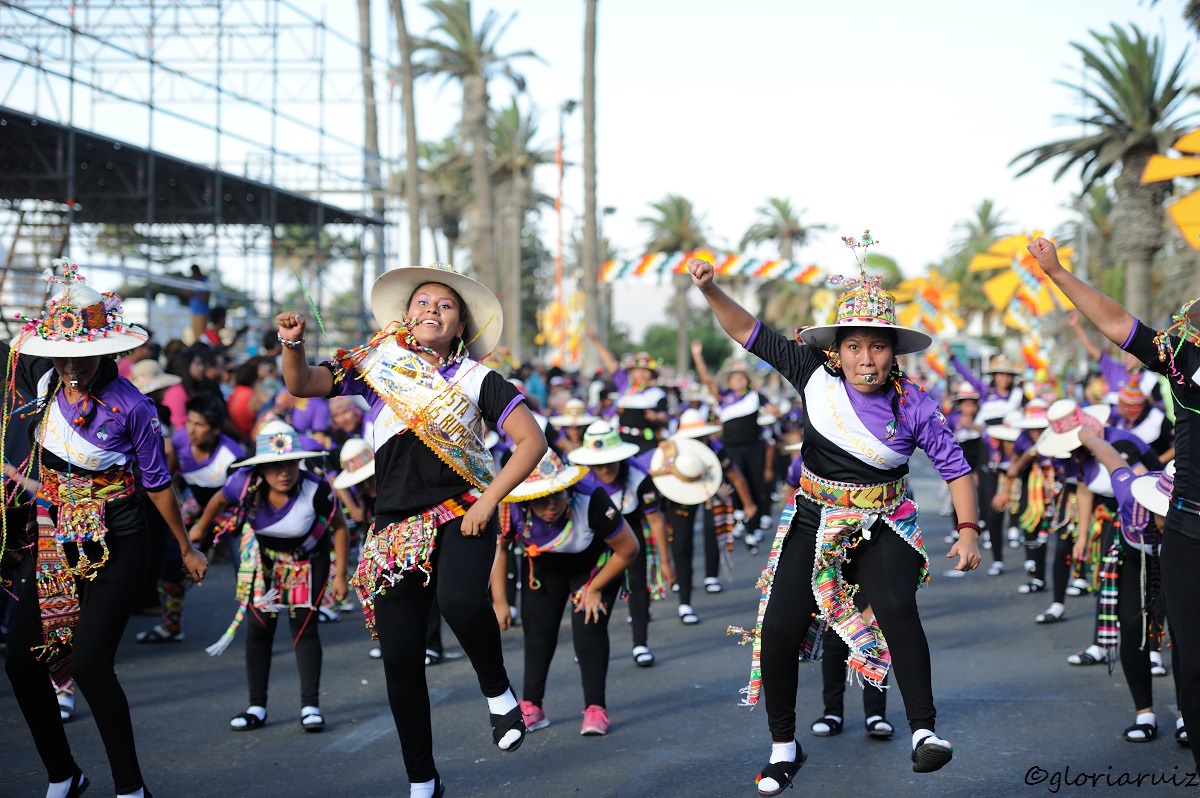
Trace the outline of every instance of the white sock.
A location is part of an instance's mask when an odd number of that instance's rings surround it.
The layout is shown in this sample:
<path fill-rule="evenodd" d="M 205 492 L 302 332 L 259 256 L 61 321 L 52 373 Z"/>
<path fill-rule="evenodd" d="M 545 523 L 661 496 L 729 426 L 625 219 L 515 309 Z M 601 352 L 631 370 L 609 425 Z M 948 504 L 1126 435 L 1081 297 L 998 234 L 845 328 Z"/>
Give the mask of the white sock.
<path fill-rule="evenodd" d="M 70 778 L 64 781 L 49 783 L 45 798 L 66 798 L 74 781 L 74 778 Z M 82 781 L 82 775 L 79 780 Z"/>
<path fill-rule="evenodd" d="M 410 798 L 431 798 L 435 795 L 436 779 L 421 783 L 410 783 Z"/>
<path fill-rule="evenodd" d="M 826 718 L 835 720 L 840 723 L 842 719 L 840 716 L 825 715 L 819 720 L 814 722 L 812 725 L 813 731 L 822 731 L 816 727 L 820 726 L 824 727 L 823 730 L 827 733 L 832 731 L 832 726 L 826 722 Z"/>
<path fill-rule="evenodd" d="M 1092 655 L 1096 659 L 1102 661 L 1106 661 L 1106 651 L 1094 643 L 1088 647 L 1087 652 Z"/>
<path fill-rule="evenodd" d="M 519 705 L 511 688 L 499 697 L 488 697 L 487 701 L 490 714 L 497 715 L 505 715 Z M 507 732 L 497 745 L 502 750 L 506 750 L 522 736 L 518 730 L 514 729 Z"/>
<path fill-rule="evenodd" d="M 117 798 L 145 798 L 144 788 L 139 788 L 136 792 L 128 793 L 118 794 Z"/>
<path fill-rule="evenodd" d="M 266 707 L 254 705 L 247 708 L 246 713 L 257 717 L 261 720 L 265 720 L 267 712 Z M 244 726 L 245 722 L 238 723 L 236 726 L 232 720 L 230 725 L 235 728 L 240 728 Z"/>
<path fill-rule="evenodd" d="M 922 744 L 926 742 L 948 748 L 953 748 L 950 742 L 937 737 L 932 730 L 924 729 L 919 729 L 913 732 L 912 739 L 912 746 L 914 751 Z"/>
<path fill-rule="evenodd" d="M 1164 663 L 1163 662 L 1161 651 L 1153 650 L 1149 652 L 1149 657 L 1152 664 L 1160 666 Z"/>
<path fill-rule="evenodd" d="M 797 744 L 794 740 L 787 743 L 773 743 L 769 762 L 774 763 L 795 761 L 797 754 Z M 772 778 L 764 776 L 758 783 L 759 792 L 772 792 L 780 789 L 782 785 Z"/>
<path fill-rule="evenodd" d="M 1180 717 L 1176 719 L 1175 726 L 1176 729 L 1183 728 L 1185 725 L 1184 718 Z"/>
<path fill-rule="evenodd" d="M 795 740 L 785 743 L 773 743 L 769 763 L 787 762 L 795 761 L 797 754 L 797 742 Z"/>
<path fill-rule="evenodd" d="M 1049 615 L 1061 616 L 1065 610 L 1065 606 L 1061 603 L 1057 602 L 1053 602 L 1044 614 Z"/>
<path fill-rule="evenodd" d="M 1156 727 L 1156 715 L 1152 712 L 1137 713 L 1135 725 L 1140 725 L 1144 724 Z M 1131 739 L 1143 739 L 1147 736 L 1142 730 L 1134 730 L 1129 733 Z"/>

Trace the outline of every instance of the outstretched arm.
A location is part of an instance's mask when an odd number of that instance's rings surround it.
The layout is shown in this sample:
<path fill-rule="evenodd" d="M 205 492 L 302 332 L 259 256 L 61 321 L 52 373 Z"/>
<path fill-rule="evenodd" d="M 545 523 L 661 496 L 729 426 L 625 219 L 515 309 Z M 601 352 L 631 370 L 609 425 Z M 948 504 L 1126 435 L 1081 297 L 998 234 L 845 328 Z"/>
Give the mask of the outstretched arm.
<path fill-rule="evenodd" d="M 1116 301 L 1081 280 L 1065 269 L 1059 260 L 1055 244 L 1044 238 L 1038 238 L 1028 246 L 1028 250 L 1035 258 L 1049 279 L 1053 281 L 1073 303 L 1078 310 L 1096 326 L 1105 337 L 1119 346 L 1125 345 L 1134 327 L 1135 317 Z"/>
<path fill-rule="evenodd" d="M 610 350 L 600 341 L 594 330 L 589 327 L 585 332 L 588 338 L 592 343 L 598 354 L 605 369 L 610 375 L 616 373 L 619 369 L 619 364 L 617 360 Z"/>
<path fill-rule="evenodd" d="M 703 346 L 701 341 L 694 339 L 691 343 L 691 350 L 696 373 L 698 379 L 706 388 L 714 398 L 719 398 L 720 395 L 716 381 L 708 370 L 703 358 L 702 353 Z"/>
<path fill-rule="evenodd" d="M 699 289 L 725 332 L 740 345 L 745 346 L 757 324 L 756 318 L 725 293 L 715 282 L 715 272 L 711 263 L 695 258 L 689 258 L 686 263 L 694 285 Z"/>
<path fill-rule="evenodd" d="M 1094 362 L 1098 362 L 1102 354 L 1100 349 L 1087 335 L 1080 325 L 1077 311 L 1072 311 L 1067 314 L 1066 320 L 1068 325 L 1072 328 L 1090 360 Z"/>

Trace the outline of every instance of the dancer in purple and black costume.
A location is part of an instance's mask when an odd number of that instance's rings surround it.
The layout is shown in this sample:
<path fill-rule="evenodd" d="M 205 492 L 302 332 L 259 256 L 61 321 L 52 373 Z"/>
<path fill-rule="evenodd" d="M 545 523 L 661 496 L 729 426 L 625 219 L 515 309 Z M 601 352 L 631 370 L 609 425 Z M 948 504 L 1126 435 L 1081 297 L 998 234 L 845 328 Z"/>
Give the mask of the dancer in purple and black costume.
<path fill-rule="evenodd" d="M 527 729 L 532 732 L 550 725 L 543 709 L 547 678 L 558 640 L 563 611 L 570 601 L 573 644 L 582 682 L 584 702 L 581 736 L 604 736 L 609 730 L 606 691 L 609 651 L 608 623 L 621 586 L 620 577 L 637 552 L 638 545 L 629 525 L 601 485 L 594 481 L 579 484 L 589 470 L 578 465 L 564 466 L 555 453 L 549 449 L 538 466 L 508 497 L 509 530 L 517 551 L 524 555 L 528 586 L 522 597 L 525 666 L 521 708 Z M 491 590 L 496 618 L 502 631 L 512 627 L 512 615 L 506 596 L 509 545 L 500 541 L 492 571 Z"/>
<path fill-rule="evenodd" d="M 636 353 L 628 366 L 622 368 L 613 353 L 602 344 L 593 330 L 588 329 L 587 334 L 616 387 L 618 395 L 614 404 L 617 415 L 616 425 L 623 440 L 638 446 L 639 452 L 644 453 L 653 450 L 670 421 L 669 405 L 666 392 L 655 383 L 657 376 L 657 362 L 646 352 Z"/>
<path fill-rule="evenodd" d="M 1200 570 L 1200 505 L 1195 498 L 1200 480 L 1200 435 L 1194 436 L 1191 427 L 1200 408 L 1200 307 L 1194 301 L 1183 306 L 1166 329 L 1159 332 L 1143 323 L 1113 300 L 1068 272 L 1059 261 L 1054 243 L 1040 237 L 1028 246 L 1045 273 L 1104 336 L 1141 361 L 1148 369 L 1167 376 L 1176 409 L 1176 473 L 1163 533 L 1161 556 L 1163 586 L 1168 621 L 1174 634 L 1178 656 L 1177 677 L 1179 700 L 1185 726 L 1200 723 L 1200 616 L 1194 610 L 1200 603 L 1200 581 L 1194 577 Z M 1196 767 L 1200 771 L 1200 747 L 1191 747 Z"/>
<path fill-rule="evenodd" d="M 199 584 L 204 578 L 208 562 L 188 541 L 172 486 L 156 405 L 119 374 L 111 355 L 132 349 L 146 340 L 145 332 L 122 321 L 120 298 L 90 289 L 69 261 L 55 263 L 62 268 L 61 289 L 41 319 L 29 319 L 10 346 L 0 344 L 8 363 L 5 417 L 32 412 L 32 458 L 17 466 L 23 481 L 30 477 L 30 462 L 40 463 L 37 503 L 37 540 L 21 564 L 15 588 L 18 603 L 5 669 L 48 776 L 47 798 L 78 797 L 89 785 L 70 750 L 54 689 L 72 678 L 88 703 L 108 756 L 116 793 L 120 796 L 148 796 L 137 756 L 128 701 L 114 670 L 116 651 L 151 564 L 146 502 L 151 502 L 169 526 L 187 574 Z"/>
<path fill-rule="evenodd" d="M 313 368 L 307 365 L 303 352 L 305 319 L 296 312 L 284 312 L 275 319 L 284 348 L 284 375 L 289 390 L 296 396 L 361 395 L 377 413 L 373 427 L 377 484 L 376 520 L 368 536 L 354 581 L 368 627 L 379 640 L 392 714 L 397 727 L 412 798 L 432 798 L 446 791 L 434 761 L 431 709 L 425 670 L 426 637 L 434 593 L 443 614 L 474 668 L 489 710 L 493 742 L 503 751 L 516 751 L 526 734 L 522 714 L 505 669 L 500 634 L 487 594 L 499 527 L 495 512 L 501 501 L 534 469 L 547 447 L 544 434 L 514 386 L 481 362 L 499 341 L 504 320 L 500 303 L 488 288 L 441 263 L 427 268 L 401 268 L 384 273 L 372 287 L 371 306 L 380 330 L 364 345 Z M 516 448 L 497 475 L 484 439 L 487 423 L 495 424 L 512 438 Z"/>
<path fill-rule="evenodd" d="M 695 258 L 686 263 L 694 281 L 728 335 L 777 369 L 804 396 L 806 413 L 801 486 L 795 497 L 795 515 L 782 517 L 764 577 L 764 596 L 755 630 L 738 630 L 755 647 L 747 704 L 757 703 L 759 689 L 765 694 L 773 746 L 769 763 L 758 775 L 759 795 L 778 795 L 789 785 L 806 758 L 795 741 L 795 704 L 801 654 L 812 656 L 823 622 L 830 622 L 852 649 L 848 665 L 878 686 L 893 661 L 911 729 L 913 770 L 923 772 L 938 770 L 953 758 L 952 744 L 936 736 L 929 649 L 916 604 L 916 588 L 928 579 L 928 562 L 907 487 L 908 459 L 918 447 L 924 450 L 947 483 L 959 519 L 960 537 L 948 553 L 958 571 L 979 567 L 977 508 L 971 469 L 936 403 L 898 370 L 896 355 L 922 351 L 932 343 L 928 335 L 896 325 L 893 298 L 879 287 L 878 280 L 862 273 L 838 300 L 838 323 L 799 331 L 800 342 L 790 341 L 762 324 L 715 285 L 713 265 Z M 847 591 L 849 582 L 860 585 L 859 595 L 875 610 L 870 623 L 864 620 Z M 862 527 L 868 517 L 876 519 L 867 530 Z"/>
<path fill-rule="evenodd" d="M 255 455 L 230 465 L 236 469 L 221 489 L 212 496 L 190 534 L 193 540 L 201 539 L 222 511 L 234 508 L 223 529 L 241 536 L 237 598 L 249 618 L 245 654 L 249 699 L 248 708 L 229 721 L 233 731 L 251 731 L 262 727 L 266 719 L 273 643 L 281 612 L 286 614 L 300 677 L 300 727 L 307 732 L 322 732 L 326 722 L 319 706 L 321 668 L 323 657 L 317 615 L 328 583 L 335 600 L 341 601 L 347 593 L 347 527 L 330 483 L 312 471 L 300 471 L 300 460 L 325 456 L 326 451 L 303 449 L 297 430 L 277 419 L 264 424 L 257 433 Z M 235 626 L 208 653 L 220 654 L 231 638 Z M 336 572 L 330 583 L 331 564 Z"/>

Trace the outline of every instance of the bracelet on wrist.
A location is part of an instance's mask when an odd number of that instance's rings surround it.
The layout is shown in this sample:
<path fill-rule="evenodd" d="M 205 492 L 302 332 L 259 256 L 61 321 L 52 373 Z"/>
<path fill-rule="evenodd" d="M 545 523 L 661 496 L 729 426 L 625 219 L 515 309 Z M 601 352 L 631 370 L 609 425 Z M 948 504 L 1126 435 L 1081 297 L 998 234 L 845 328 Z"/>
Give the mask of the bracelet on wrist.
<path fill-rule="evenodd" d="M 973 529 L 978 534 L 982 532 L 980 525 L 973 522 L 965 521 L 957 524 L 956 530 L 960 532 L 965 529 Z"/>
<path fill-rule="evenodd" d="M 284 347 L 290 349 L 298 349 L 304 346 L 305 340 L 303 336 L 300 339 L 293 341 L 283 338 L 282 335 L 277 335 L 279 343 Z"/>

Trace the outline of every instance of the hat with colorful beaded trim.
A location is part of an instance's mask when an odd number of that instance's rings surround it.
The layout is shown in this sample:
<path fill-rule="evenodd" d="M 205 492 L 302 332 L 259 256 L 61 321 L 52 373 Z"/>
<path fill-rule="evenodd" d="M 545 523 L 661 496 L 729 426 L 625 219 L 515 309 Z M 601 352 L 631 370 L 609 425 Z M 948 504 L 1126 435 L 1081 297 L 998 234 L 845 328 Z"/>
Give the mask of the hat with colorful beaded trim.
<path fill-rule="evenodd" d="M 21 330 L 10 342 L 12 348 L 22 354 L 49 357 L 84 357 L 122 353 L 143 345 L 149 338 L 147 331 L 123 321 L 121 297 L 111 292 L 100 292 L 86 285 L 76 266 L 66 258 L 53 261 L 55 271 L 48 276 L 49 283 L 62 285 L 61 289 L 48 303 L 42 317 L 32 318 L 17 313 L 16 319 L 25 322 Z"/>
<path fill-rule="evenodd" d="M 293 427 L 283 421 L 273 420 L 264 424 L 259 430 L 255 438 L 255 455 L 231 464 L 231 468 L 318 457 L 328 454 L 328 450 L 309 450 L 302 447 L 300 435 Z"/>
<path fill-rule="evenodd" d="M 911 354 L 923 351 L 932 345 L 932 337 L 924 332 L 897 324 L 894 296 L 882 288 L 882 277 L 868 274 L 863 265 L 865 257 L 859 260 L 860 276 L 852 278 L 836 275 L 829 277 L 828 283 L 834 286 L 843 285 L 850 288 L 838 297 L 835 323 L 798 329 L 797 336 L 802 343 L 824 350 L 833 347 L 839 330 L 850 328 L 881 331 L 890 330 L 896 334 L 895 355 Z M 869 231 L 865 231 L 861 240 L 843 236 L 843 242 L 853 250 L 864 249 L 876 243 Z"/>
<path fill-rule="evenodd" d="M 428 284 L 444 285 L 458 294 L 467 309 L 467 322 L 463 337 L 472 360 L 482 361 L 496 346 L 500 339 L 504 322 L 502 306 L 494 293 L 480 282 L 457 272 L 450 264 L 438 262 L 426 267 L 404 267 L 385 272 L 373 284 L 370 301 L 374 318 L 381 329 L 393 322 L 403 320 L 407 314 L 411 297 L 420 286 Z"/>
<path fill-rule="evenodd" d="M 526 479 L 512 490 L 505 501 L 512 503 L 529 501 L 547 496 L 569 488 L 580 481 L 590 471 L 587 467 L 576 465 L 564 465 L 555 452 L 551 449 L 547 449 L 537 466 Z"/>
<path fill-rule="evenodd" d="M 1055 402 L 1048 407 L 1046 418 L 1049 426 L 1038 440 L 1037 453 L 1045 457 L 1066 458 L 1074 451 L 1080 447 L 1079 430 L 1085 424 L 1101 435 L 1110 411 L 1107 405 L 1095 404 L 1082 408 L 1074 400 L 1064 399 Z"/>

